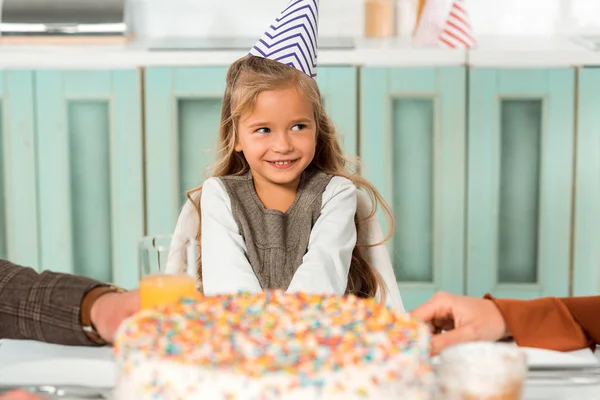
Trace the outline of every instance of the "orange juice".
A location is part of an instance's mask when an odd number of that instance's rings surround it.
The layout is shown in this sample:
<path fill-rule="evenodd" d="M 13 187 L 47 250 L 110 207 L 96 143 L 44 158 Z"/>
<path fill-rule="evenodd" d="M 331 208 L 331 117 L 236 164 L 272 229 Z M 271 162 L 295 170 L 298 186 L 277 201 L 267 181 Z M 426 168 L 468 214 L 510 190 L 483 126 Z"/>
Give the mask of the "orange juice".
<path fill-rule="evenodd" d="M 147 276 L 141 279 L 139 288 L 140 294 L 140 305 L 142 310 L 164 304 L 174 303 L 183 297 L 192 297 L 196 292 L 196 280 L 191 276 L 183 274 L 157 274 Z"/>

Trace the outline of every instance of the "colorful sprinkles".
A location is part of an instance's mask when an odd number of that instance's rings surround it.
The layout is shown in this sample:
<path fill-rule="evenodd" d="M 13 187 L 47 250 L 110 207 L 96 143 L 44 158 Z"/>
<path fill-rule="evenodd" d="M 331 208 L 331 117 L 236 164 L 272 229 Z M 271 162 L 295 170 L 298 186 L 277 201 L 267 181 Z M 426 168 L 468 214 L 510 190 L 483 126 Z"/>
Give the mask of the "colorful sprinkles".
<path fill-rule="evenodd" d="M 345 367 L 359 364 L 380 365 L 401 352 L 415 353 L 416 358 L 427 359 L 428 347 L 423 345 L 427 330 L 422 324 L 404 314 L 399 314 L 372 300 L 364 300 L 351 295 L 346 297 L 304 294 L 286 294 L 281 291 L 269 291 L 257 294 L 242 293 L 237 295 L 201 296 L 185 299 L 176 304 L 142 312 L 129 320 L 121 330 L 115 342 L 115 354 L 123 360 L 135 355 L 150 359 L 167 360 L 200 367 L 230 371 L 254 377 L 281 371 L 298 376 L 302 385 L 302 379 L 313 379 L 316 371 L 337 371 Z"/>

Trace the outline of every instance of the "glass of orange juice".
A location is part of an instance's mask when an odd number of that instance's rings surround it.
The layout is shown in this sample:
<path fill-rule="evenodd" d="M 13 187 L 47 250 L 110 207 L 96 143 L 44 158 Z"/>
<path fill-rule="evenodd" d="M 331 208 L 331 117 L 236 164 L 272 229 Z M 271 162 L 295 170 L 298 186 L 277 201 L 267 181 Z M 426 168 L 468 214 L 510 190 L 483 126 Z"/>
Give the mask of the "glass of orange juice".
<path fill-rule="evenodd" d="M 193 296 L 197 291 L 196 287 L 197 283 L 196 274 L 197 241 L 193 238 L 185 238 L 172 235 L 158 235 L 143 237 L 139 244 L 140 308 L 145 309 L 176 302 L 181 298 Z"/>

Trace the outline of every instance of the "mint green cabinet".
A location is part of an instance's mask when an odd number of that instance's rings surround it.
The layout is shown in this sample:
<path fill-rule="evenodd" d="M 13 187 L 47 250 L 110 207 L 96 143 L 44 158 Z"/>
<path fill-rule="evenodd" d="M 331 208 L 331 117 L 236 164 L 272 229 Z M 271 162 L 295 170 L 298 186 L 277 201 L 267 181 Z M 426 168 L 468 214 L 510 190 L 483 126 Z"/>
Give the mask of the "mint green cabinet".
<path fill-rule="evenodd" d="M 351 67 L 321 67 L 318 71 L 317 82 L 319 86 L 326 111 L 329 116 L 333 121 L 345 153 L 351 157 L 355 157 L 358 153 L 358 93 L 357 89 L 358 81 L 358 72 L 357 68 Z"/>
<path fill-rule="evenodd" d="M 213 68 L 147 68 L 145 75 L 145 117 L 146 215 L 148 234 L 161 234 L 173 232 L 180 209 L 184 202 L 186 191 L 202 184 L 207 175 L 207 168 L 215 162 L 217 140 L 220 122 L 221 102 L 225 87 L 226 67 L 215 67 Z"/>
<path fill-rule="evenodd" d="M 144 231 L 141 99 L 140 77 L 136 70 L 116 71 L 39 71 L 35 73 L 35 104 L 39 229 L 40 251 L 40 268 L 79 274 L 128 287 L 134 287 L 138 281 L 137 264 L 137 244 Z"/>
<path fill-rule="evenodd" d="M 409 69 L 362 68 L 360 83 L 360 141 L 359 152 L 364 164 L 363 175 L 376 186 L 393 209 L 395 216 L 395 235 L 388 244 L 405 307 L 411 309 L 422 303 L 439 290 L 462 294 L 464 278 L 465 177 L 466 147 L 465 111 L 466 103 L 466 70 L 461 67 Z"/>
<path fill-rule="evenodd" d="M 0 239 L 2 255 L 15 262 L 43 270 L 50 270 L 87 276 L 126 287 L 137 286 L 137 242 L 144 233 L 141 97 L 140 76 L 136 70 L 110 71 L 45 71 L 5 71 L 2 80 L 2 131 L 3 221 Z"/>
<path fill-rule="evenodd" d="M 109 71 L 3 71 L 0 83 L 2 156 L 0 195 L 0 256 L 36 269 L 78 274 L 130 288 L 137 285 L 137 242 L 144 232 L 141 97 L 140 76 L 136 70 Z"/>
<path fill-rule="evenodd" d="M 0 255 L 18 263 L 35 268 L 39 268 L 39 241 L 38 234 L 39 222 L 37 210 L 38 203 L 35 134 L 34 89 L 34 73 L 30 71 L 5 71 L 0 73 L 1 126 L 0 131 L 1 142 L 0 183 L 0 214 Z"/>
<path fill-rule="evenodd" d="M 3 94 L 4 82 L 4 74 L 0 71 L 0 258 L 7 258 L 6 239 L 7 234 L 6 219 L 6 207 L 4 178 L 4 161 L 6 157 L 4 153 L 4 128 L 3 123 L 5 115 L 4 112 L 4 98 Z"/>
<path fill-rule="evenodd" d="M 210 174 L 209 168 L 215 161 L 220 119 L 222 98 L 225 88 L 226 67 L 200 68 L 148 68 L 145 75 L 146 133 L 145 139 L 146 169 L 146 205 L 148 234 L 168 233 L 173 231 L 178 215 L 185 200 L 186 191 L 200 185 Z M 356 114 L 356 68 L 319 68 L 318 81 L 326 108 L 342 137 L 344 148 L 356 154 L 357 121 Z"/>
<path fill-rule="evenodd" d="M 578 82 L 577 138 L 575 180 L 575 199 L 573 231 L 573 295 L 579 296 L 596 295 L 600 294 L 600 68 L 585 68 L 580 70 Z"/>
<path fill-rule="evenodd" d="M 468 164 L 467 295 L 480 296 L 487 292 L 502 297 L 529 298 L 549 295 L 556 296 L 569 295 L 569 285 L 574 139 L 574 112 L 575 70 L 559 69 L 502 70 L 475 68 L 470 70 L 469 89 Z"/>
<path fill-rule="evenodd" d="M 454 67 L 432 68 L 382 68 L 322 67 L 317 79 L 327 112 L 333 120 L 347 155 L 359 155 L 363 162 L 361 173 L 379 189 L 395 213 L 395 234 L 388 244 L 406 308 L 413 309 L 439 290 L 481 296 L 488 291 L 497 296 L 521 298 L 599 294 L 600 285 L 600 69 L 581 68 L 577 84 L 573 69 L 491 69 Z M 187 190 L 202 184 L 214 160 L 227 67 L 197 68 L 150 68 L 143 70 L 95 71 L 0 71 L 0 257 L 36 268 L 80 274 L 130 287 L 137 285 L 137 242 L 142 235 L 173 232 Z"/>

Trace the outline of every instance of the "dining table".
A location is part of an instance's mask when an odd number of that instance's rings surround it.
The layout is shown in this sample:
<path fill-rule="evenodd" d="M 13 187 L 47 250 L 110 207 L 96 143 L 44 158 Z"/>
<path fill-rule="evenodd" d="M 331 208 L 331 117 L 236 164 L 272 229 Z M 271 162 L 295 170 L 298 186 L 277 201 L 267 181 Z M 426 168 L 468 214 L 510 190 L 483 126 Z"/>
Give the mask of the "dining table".
<path fill-rule="evenodd" d="M 549 371 L 530 371 L 525 386 L 523 400 L 600 400 L 600 368 L 596 367 L 594 368 L 570 369 L 557 369 Z"/>
<path fill-rule="evenodd" d="M 0 393 L 16 387 L 22 387 L 38 393 L 47 398 L 61 400 L 112 399 L 112 391 L 117 379 L 117 368 L 111 347 L 88 347 L 66 346 L 30 341 L 0 339 Z M 568 353 L 549 352 L 537 349 L 524 349 L 530 360 L 529 371 L 524 390 L 523 400 L 600 400 L 600 352 L 586 349 Z"/>

